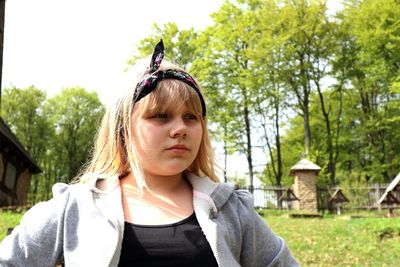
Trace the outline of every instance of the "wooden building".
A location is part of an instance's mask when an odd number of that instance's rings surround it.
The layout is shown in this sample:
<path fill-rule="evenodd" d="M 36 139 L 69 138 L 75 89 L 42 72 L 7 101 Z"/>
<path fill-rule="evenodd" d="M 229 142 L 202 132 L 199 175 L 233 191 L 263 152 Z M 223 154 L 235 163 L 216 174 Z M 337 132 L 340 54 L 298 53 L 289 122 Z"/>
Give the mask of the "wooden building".
<path fill-rule="evenodd" d="M 11 130 L 0 116 L 0 207 L 3 206 L 26 205 L 27 201 L 27 195 L 29 188 L 32 174 L 37 174 L 41 172 L 41 170 L 33 159 L 23 147 Z"/>

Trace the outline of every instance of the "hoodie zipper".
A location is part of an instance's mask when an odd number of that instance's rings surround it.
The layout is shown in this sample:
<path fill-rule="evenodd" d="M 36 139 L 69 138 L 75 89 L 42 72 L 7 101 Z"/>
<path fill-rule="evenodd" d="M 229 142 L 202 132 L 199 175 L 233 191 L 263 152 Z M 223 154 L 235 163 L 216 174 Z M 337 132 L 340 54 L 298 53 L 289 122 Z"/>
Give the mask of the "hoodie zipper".
<path fill-rule="evenodd" d="M 216 217 L 218 212 L 218 210 L 214 202 L 210 196 L 200 191 L 194 190 L 193 191 L 194 197 L 196 197 L 203 200 L 207 202 L 210 208 L 208 214 L 208 218 L 206 218 L 216 224 L 212 219 Z M 218 249 L 217 233 L 215 233 L 215 249 L 213 249 L 213 247 L 210 242 L 209 238 L 210 238 L 206 233 L 205 229 L 203 229 L 203 224 L 199 219 L 199 223 L 206 238 L 213 252 L 215 258 L 219 267 L 222 267 L 219 256 Z M 195 206 L 195 211 L 196 209 L 196 204 Z"/>
<path fill-rule="evenodd" d="M 117 232 L 116 235 L 116 239 L 113 245 L 113 252 L 110 259 L 109 260 L 107 265 L 105 265 L 110 267 L 112 262 L 114 258 L 118 247 L 118 243 L 120 242 L 120 232 L 122 232 L 121 230 L 120 223 L 118 223 L 118 218 L 113 218 L 113 219 L 111 218 L 116 216 L 113 214 L 114 216 L 111 216 L 110 212 L 108 207 L 104 207 L 104 206 L 103 207 L 103 208 L 99 210 L 102 214 L 115 228 Z M 96 189 L 92 191 L 96 194 L 100 194 L 102 193 L 97 191 Z M 102 204 L 103 206 L 104 205 L 104 200 L 102 200 Z"/>
<path fill-rule="evenodd" d="M 101 202 L 101 207 L 99 210 L 103 215 L 115 228 L 117 232 L 116 235 L 116 239 L 113 245 L 113 252 L 106 266 L 110 267 L 113 260 L 117 251 L 118 245 L 120 241 L 121 237 L 122 228 L 119 222 L 119 220 L 118 215 L 111 211 L 108 205 L 104 205 L 106 200 L 102 199 Z M 101 195 L 109 195 L 104 193 L 104 191 L 98 189 L 97 187 L 93 186 L 92 188 L 92 192 L 97 195 L 97 199 Z M 108 193 L 113 192 L 117 186 L 119 186 L 119 182 L 118 180 L 118 184 L 115 185 L 115 188 L 110 189 L 108 189 Z M 122 194 L 119 190 L 119 196 Z M 120 200 L 122 199 L 118 198 L 119 202 L 122 201 Z"/>
<path fill-rule="evenodd" d="M 110 220 L 112 224 L 116 227 L 117 231 L 117 238 L 115 243 L 114 243 L 112 256 L 111 257 L 107 266 L 111 266 L 111 264 L 115 256 L 117 249 L 120 238 L 120 228 L 119 224 L 114 222 L 115 221 Z"/>

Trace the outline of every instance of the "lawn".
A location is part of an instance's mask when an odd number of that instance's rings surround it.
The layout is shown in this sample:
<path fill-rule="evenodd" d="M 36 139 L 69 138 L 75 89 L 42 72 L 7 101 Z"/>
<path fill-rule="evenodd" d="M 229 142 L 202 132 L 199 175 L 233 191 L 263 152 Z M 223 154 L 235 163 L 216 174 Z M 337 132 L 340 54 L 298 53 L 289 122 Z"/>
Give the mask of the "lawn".
<path fill-rule="evenodd" d="M 267 215 L 265 217 L 267 222 L 276 233 L 285 239 L 291 251 L 300 262 L 302 266 L 400 266 L 400 217 L 392 218 L 377 217 L 373 215 L 354 218 L 348 215 L 336 216 L 331 216 L 322 219 L 312 218 L 289 218 L 288 215 Z"/>
<path fill-rule="evenodd" d="M 267 222 L 273 230 L 276 233 L 285 239 L 291 251 L 303 266 L 400 266 L 400 217 L 391 218 L 377 217 L 375 213 L 371 213 L 354 218 L 348 215 L 336 216 L 328 215 L 321 219 L 315 218 L 289 218 L 288 214 L 284 213 L 267 211 L 264 217 Z M 8 228 L 17 225 L 21 217 L 21 213 L 0 212 L 0 241 L 4 238 Z"/>
<path fill-rule="evenodd" d="M 7 212 L 1 211 L 0 212 L 0 240 L 1 240 L 6 236 L 8 228 L 10 228 L 16 226 L 19 222 L 22 216 L 22 213 L 13 212 L 5 211 Z"/>

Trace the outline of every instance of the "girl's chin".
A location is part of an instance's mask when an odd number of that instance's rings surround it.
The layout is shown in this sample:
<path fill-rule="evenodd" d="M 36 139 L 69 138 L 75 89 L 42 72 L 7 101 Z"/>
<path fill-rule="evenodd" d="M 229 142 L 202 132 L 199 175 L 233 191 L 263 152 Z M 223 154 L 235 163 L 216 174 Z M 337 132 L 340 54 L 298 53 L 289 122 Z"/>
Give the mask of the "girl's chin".
<path fill-rule="evenodd" d="M 152 165 L 144 164 L 144 171 L 154 175 L 161 176 L 173 176 L 180 175 L 191 166 L 192 162 L 192 161 L 188 160 L 176 159 L 171 159 L 169 160 L 163 160 L 159 161 L 159 165 L 157 166 Z"/>
<path fill-rule="evenodd" d="M 182 175 L 182 174 L 185 170 L 186 169 L 181 169 L 181 168 L 177 170 L 176 169 L 174 170 L 170 170 L 163 173 L 163 176 L 177 176 Z"/>
<path fill-rule="evenodd" d="M 177 162 L 179 163 L 175 162 L 174 163 L 167 165 L 163 166 L 165 167 L 160 168 L 160 172 L 163 173 L 164 173 L 164 175 L 172 176 L 173 175 L 181 174 L 190 167 L 190 165 L 185 163 Z"/>
<path fill-rule="evenodd" d="M 152 175 L 161 176 L 167 176 L 169 177 L 182 175 L 182 174 L 187 168 L 188 167 L 183 168 L 181 167 L 179 168 L 169 168 L 155 172 L 155 170 L 152 170 L 146 171 L 144 172 Z"/>

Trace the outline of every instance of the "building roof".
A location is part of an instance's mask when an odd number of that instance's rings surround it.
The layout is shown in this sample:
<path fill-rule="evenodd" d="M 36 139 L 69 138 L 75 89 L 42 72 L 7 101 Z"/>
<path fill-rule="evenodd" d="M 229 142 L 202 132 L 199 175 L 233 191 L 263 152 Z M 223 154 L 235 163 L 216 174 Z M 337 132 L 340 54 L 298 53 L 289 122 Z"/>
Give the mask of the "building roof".
<path fill-rule="evenodd" d="M 378 202 L 378 204 L 381 204 L 387 196 L 389 192 L 393 191 L 399 183 L 400 181 L 400 172 L 393 180 L 386 189 L 385 192 L 381 197 Z"/>
<path fill-rule="evenodd" d="M 336 188 L 334 192 L 331 196 L 329 200 L 329 202 L 337 202 L 335 203 L 349 202 L 348 198 L 346 197 L 340 188 Z"/>
<path fill-rule="evenodd" d="M 13 148 L 19 152 L 18 154 L 22 156 L 20 157 L 26 162 L 29 167 L 30 171 L 35 174 L 39 173 L 43 172 L 42 171 L 39 167 L 36 162 L 29 154 L 18 140 L 17 137 L 13 134 L 11 130 L 0 116 L 0 142 L 2 138 L 3 139 L 8 140 L 9 142 Z"/>
<path fill-rule="evenodd" d="M 304 158 L 305 159 L 302 159 L 297 163 L 290 169 L 290 175 L 293 176 L 295 171 L 314 171 L 318 172 L 322 169 L 319 166 Z"/>

